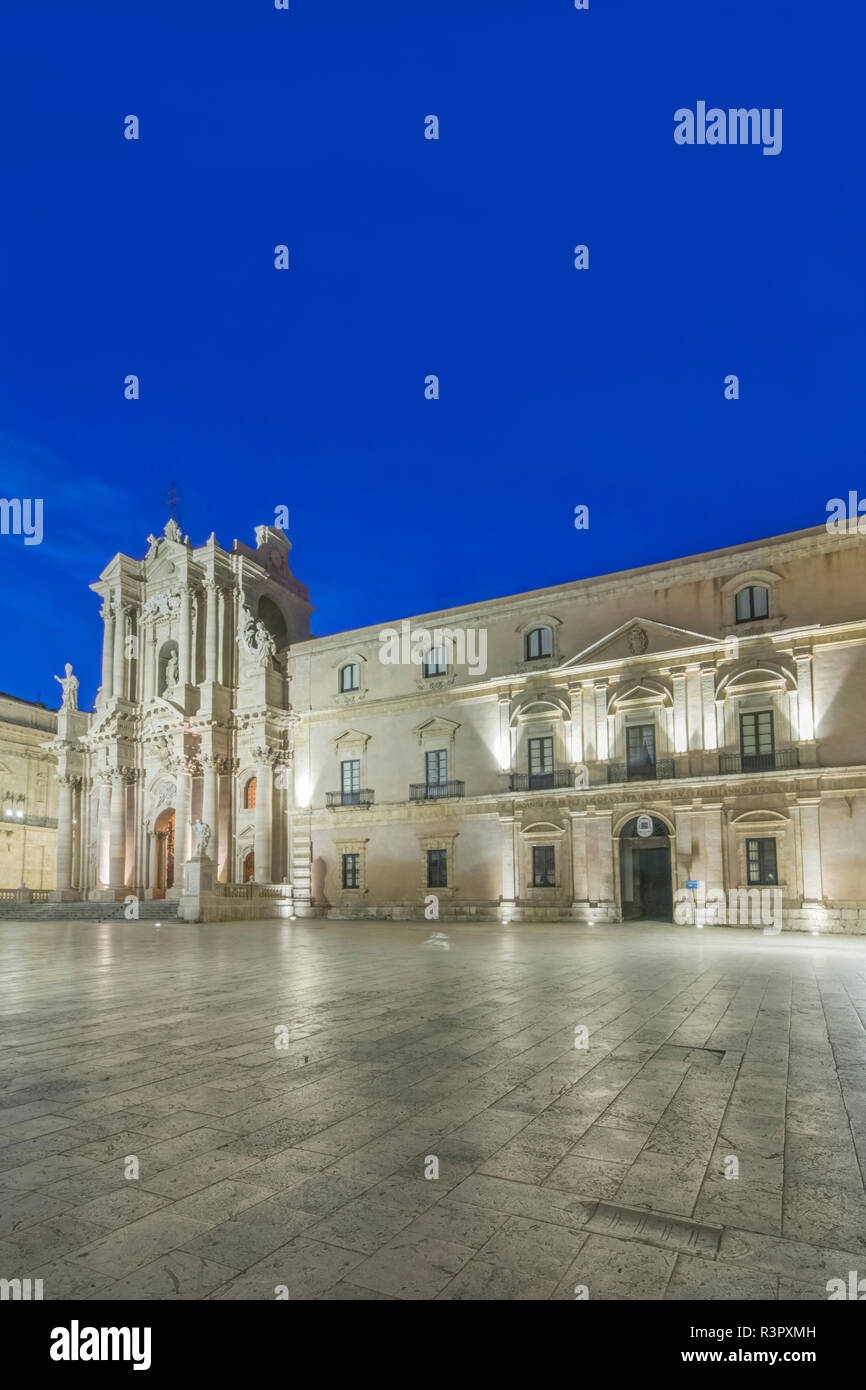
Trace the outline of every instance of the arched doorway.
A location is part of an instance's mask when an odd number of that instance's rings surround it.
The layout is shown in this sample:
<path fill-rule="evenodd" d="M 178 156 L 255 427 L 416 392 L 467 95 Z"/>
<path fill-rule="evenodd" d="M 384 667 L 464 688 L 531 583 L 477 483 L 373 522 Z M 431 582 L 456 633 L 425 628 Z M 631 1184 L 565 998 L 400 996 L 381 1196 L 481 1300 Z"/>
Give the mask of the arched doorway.
<path fill-rule="evenodd" d="M 165 808 L 157 818 L 154 827 L 154 834 L 156 838 L 156 858 L 153 888 L 155 896 L 162 896 L 174 885 L 174 858 L 175 812 L 173 808 Z"/>
<path fill-rule="evenodd" d="M 620 832 L 620 875 L 622 914 L 624 920 L 647 920 L 672 921 L 673 901 L 671 866 L 671 850 L 668 826 L 659 817 L 642 814 L 628 820 Z"/>
<path fill-rule="evenodd" d="M 242 871 L 242 881 L 246 883 L 254 880 L 255 874 L 255 856 L 253 850 L 249 850 L 243 858 Z"/>

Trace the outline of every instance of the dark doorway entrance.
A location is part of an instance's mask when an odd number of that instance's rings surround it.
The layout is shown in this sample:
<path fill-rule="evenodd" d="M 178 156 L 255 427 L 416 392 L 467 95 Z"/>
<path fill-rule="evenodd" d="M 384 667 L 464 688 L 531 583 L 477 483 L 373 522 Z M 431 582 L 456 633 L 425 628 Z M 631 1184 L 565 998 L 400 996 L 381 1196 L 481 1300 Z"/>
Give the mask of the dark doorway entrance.
<path fill-rule="evenodd" d="M 642 816 L 632 818 L 623 828 L 620 835 L 620 869 L 622 912 L 625 920 L 644 919 L 666 921 L 672 921 L 673 903 L 670 844 L 667 827 L 658 817 Z M 639 821 L 643 830 L 650 833 L 638 834 Z"/>

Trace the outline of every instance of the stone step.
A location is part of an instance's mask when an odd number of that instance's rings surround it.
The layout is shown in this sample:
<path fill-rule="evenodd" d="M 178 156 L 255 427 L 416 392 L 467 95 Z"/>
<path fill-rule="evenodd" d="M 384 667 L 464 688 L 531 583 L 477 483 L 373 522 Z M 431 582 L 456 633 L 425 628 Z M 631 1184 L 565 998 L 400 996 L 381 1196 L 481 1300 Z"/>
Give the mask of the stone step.
<path fill-rule="evenodd" d="M 112 920 L 124 920 L 124 902 L 91 902 L 46 902 L 23 904 L 8 902 L 0 902 L 0 920 L 8 920 L 29 922 L 40 921 L 83 921 L 100 922 Z M 145 900 L 139 903 L 139 921 L 177 920 L 177 905 L 175 901 Z"/>

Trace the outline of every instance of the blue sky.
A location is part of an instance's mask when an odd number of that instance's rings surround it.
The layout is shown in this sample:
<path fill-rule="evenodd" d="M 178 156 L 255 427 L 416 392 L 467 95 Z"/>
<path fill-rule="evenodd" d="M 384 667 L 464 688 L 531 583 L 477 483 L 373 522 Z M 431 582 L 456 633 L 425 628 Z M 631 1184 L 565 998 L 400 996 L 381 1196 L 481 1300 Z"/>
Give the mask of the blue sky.
<path fill-rule="evenodd" d="M 823 522 L 828 498 L 866 489 L 860 422 L 864 355 L 863 4 L 734 0 L 725 7 L 594 1 L 581 13 L 568 0 L 298 1 L 281 13 L 267 0 L 13 5 L 4 19 L 0 155 L 5 211 L 0 231 L 0 496 L 44 498 L 44 542 L 0 535 L 0 689 L 58 704 L 53 674 L 73 660 L 88 709 L 98 684 L 100 606 L 87 587 L 117 550 L 143 555 L 148 532 L 163 528 L 171 479 L 182 493 L 181 523 L 197 544 L 213 530 L 225 547 L 289 506 L 293 572 L 311 588 L 314 632 L 324 633 L 711 549 Z M 673 138 L 675 109 L 708 105 L 783 108 L 783 153 L 772 158 L 751 147 L 678 147 Z M 140 116 L 141 140 L 123 140 L 123 117 Z M 292 269 L 274 270 L 273 248 L 288 243 Z M 573 269 L 575 244 L 590 246 L 590 270 Z M 140 376 L 141 400 L 124 401 L 123 380 Z M 575 505 L 590 506 L 590 530 L 574 530 Z M 723 399 L 726 374 L 739 375 L 740 400 Z M 423 139 L 426 115 L 440 117 L 440 140 Z M 427 374 L 440 376 L 440 400 L 424 400 Z"/>

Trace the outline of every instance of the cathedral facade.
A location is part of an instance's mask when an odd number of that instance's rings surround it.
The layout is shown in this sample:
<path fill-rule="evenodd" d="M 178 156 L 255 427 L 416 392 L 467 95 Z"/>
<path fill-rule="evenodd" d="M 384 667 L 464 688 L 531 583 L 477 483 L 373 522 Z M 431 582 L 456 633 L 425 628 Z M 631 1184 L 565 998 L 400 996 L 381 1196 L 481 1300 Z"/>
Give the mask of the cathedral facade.
<path fill-rule="evenodd" d="M 630 917 L 850 933 L 866 930 L 866 538 L 819 529 L 317 639 L 309 634 L 310 595 L 288 570 L 289 541 L 278 527 L 257 527 L 255 547 L 193 546 L 171 521 L 140 561 L 118 554 L 92 587 L 103 602 L 102 684 L 93 713 L 79 712 L 71 685 L 58 716 L 58 897 L 166 897 L 200 892 L 195 911 L 202 918 L 275 915 L 290 895 L 292 915 L 523 921 L 617 922 Z"/>

